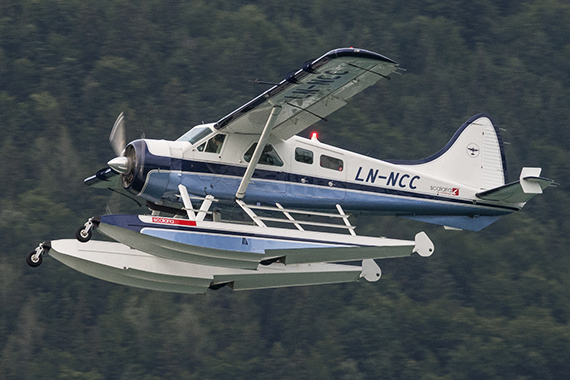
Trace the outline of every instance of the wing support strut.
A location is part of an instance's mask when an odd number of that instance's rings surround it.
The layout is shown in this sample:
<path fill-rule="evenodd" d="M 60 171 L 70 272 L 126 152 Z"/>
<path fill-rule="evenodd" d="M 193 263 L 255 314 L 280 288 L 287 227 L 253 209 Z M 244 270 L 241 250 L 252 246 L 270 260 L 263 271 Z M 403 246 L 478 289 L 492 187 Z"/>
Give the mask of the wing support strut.
<path fill-rule="evenodd" d="M 243 199 L 244 196 L 258 162 L 259 159 L 275 125 L 279 114 L 282 108 L 281 106 L 275 105 L 272 109 L 269 117 L 262 132 L 256 148 L 240 184 L 235 196 L 238 199 Z"/>

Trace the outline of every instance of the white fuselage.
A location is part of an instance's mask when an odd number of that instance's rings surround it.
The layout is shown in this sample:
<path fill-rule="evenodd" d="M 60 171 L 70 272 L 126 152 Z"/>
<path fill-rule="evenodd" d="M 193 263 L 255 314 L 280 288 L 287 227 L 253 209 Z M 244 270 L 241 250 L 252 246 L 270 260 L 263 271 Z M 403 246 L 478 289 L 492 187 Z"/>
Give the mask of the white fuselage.
<path fill-rule="evenodd" d="M 290 207 L 313 208 L 330 208 L 339 203 L 345 210 L 364 211 L 413 217 L 419 215 L 437 215 L 474 217 L 503 215 L 517 210 L 523 205 L 505 206 L 495 202 L 485 202 L 478 200 L 474 195 L 482 189 L 434 176 L 420 164 L 396 164 L 376 159 L 321 143 L 316 138 L 308 139 L 295 136 L 285 141 L 274 138 L 269 140 L 270 156 L 260 159 L 246 193 L 245 201 L 279 203 Z M 247 152 L 251 157 L 252 145 L 258 141 L 258 135 L 227 134 L 219 152 L 207 152 L 206 144 L 212 135 L 193 144 L 186 141 L 145 140 L 148 151 L 144 159 L 149 170 L 144 173 L 145 184 L 138 194 L 154 202 L 166 199 L 176 201 L 177 187 L 182 183 L 195 196 L 212 195 L 219 200 L 233 200 L 247 166 Z M 154 169 L 153 162 L 155 158 L 162 160 L 162 167 Z"/>

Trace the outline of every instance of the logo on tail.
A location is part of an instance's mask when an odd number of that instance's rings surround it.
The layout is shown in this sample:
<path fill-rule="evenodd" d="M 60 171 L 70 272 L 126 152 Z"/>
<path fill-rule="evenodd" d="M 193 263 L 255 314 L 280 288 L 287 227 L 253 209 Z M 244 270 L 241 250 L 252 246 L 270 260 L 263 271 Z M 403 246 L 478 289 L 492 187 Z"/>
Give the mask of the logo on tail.
<path fill-rule="evenodd" d="M 478 156 L 480 152 L 479 146 L 478 145 L 474 143 L 470 143 L 467 147 L 467 153 L 469 156 L 474 158 Z"/>

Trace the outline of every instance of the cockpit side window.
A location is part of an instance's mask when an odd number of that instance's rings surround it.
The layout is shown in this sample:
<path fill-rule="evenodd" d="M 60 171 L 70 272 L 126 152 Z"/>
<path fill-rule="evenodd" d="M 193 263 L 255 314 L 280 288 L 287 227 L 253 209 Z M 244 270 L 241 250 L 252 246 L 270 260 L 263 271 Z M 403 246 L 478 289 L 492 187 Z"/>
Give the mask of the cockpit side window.
<path fill-rule="evenodd" d="M 283 166 L 283 162 L 271 144 L 266 144 L 264 149 L 262 153 L 258 162 L 260 164 L 270 165 L 275 166 Z M 247 151 L 244 155 L 244 160 L 249 163 L 251 159 L 257 146 L 257 143 L 254 143 Z"/>
<path fill-rule="evenodd" d="M 226 136 L 225 134 L 217 134 L 208 141 L 205 147 L 205 152 L 210 153 L 220 153 L 223 144 Z"/>

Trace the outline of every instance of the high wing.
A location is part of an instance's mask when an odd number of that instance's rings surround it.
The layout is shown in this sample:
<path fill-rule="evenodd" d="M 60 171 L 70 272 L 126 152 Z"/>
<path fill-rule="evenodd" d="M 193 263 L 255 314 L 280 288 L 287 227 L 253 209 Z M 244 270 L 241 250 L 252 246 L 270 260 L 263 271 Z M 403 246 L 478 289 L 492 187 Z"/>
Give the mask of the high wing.
<path fill-rule="evenodd" d="M 241 107 L 219 120 L 214 126 L 218 129 L 231 133 L 246 134 L 261 134 L 273 108 L 280 105 L 281 109 L 271 134 L 285 140 L 298 133 L 337 110 L 346 104 L 346 100 L 382 79 L 389 79 L 389 75 L 398 69 L 398 64 L 385 56 L 362 49 L 344 48 L 330 51 L 321 57 L 305 63 L 301 69 L 288 75 L 284 80 Z"/>
<path fill-rule="evenodd" d="M 348 99 L 382 79 L 390 79 L 389 74 L 396 72 L 399 64 L 389 58 L 364 49 L 340 48 L 329 52 L 317 59 L 306 62 L 300 69 L 290 74 L 281 82 L 215 123 L 214 127 L 227 133 L 262 135 L 264 128 L 273 136 L 285 140 L 305 129 L 345 105 Z M 83 181 L 90 186 L 105 188 L 120 188 L 118 181 L 119 173 L 107 167 Z M 123 138 L 124 130 L 117 140 L 114 136 L 116 127 L 109 138 L 117 152 L 117 146 L 124 145 Z M 121 114 L 114 126 L 123 124 L 123 115 Z M 269 120 L 271 120 L 271 128 L 265 128 Z M 253 164 L 251 170 L 255 168 L 256 160 L 252 160 Z M 260 139 L 259 147 L 265 146 Z M 270 116 L 273 112 L 275 116 L 274 121 Z M 244 181 L 245 185 L 250 181 Z"/>

